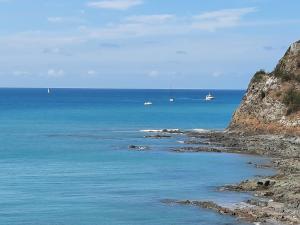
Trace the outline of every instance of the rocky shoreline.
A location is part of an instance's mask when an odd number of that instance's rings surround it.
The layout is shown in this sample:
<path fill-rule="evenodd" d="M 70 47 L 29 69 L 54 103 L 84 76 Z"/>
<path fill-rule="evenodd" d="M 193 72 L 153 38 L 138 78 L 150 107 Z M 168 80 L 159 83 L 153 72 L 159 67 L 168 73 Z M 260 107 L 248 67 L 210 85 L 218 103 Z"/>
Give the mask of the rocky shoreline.
<path fill-rule="evenodd" d="M 254 179 L 243 181 L 239 184 L 229 185 L 219 188 L 219 191 L 228 191 L 249 192 L 253 192 L 253 198 L 247 201 L 231 207 L 221 206 L 213 202 L 206 201 L 184 200 L 168 200 L 163 202 L 167 203 L 189 205 L 210 209 L 225 215 L 230 215 L 249 222 L 265 224 L 300 224 L 300 137 L 294 136 L 272 135 L 247 135 L 242 133 L 226 131 L 222 132 L 218 131 L 199 132 L 189 131 L 184 133 L 188 138 L 184 143 L 189 146 L 170 149 L 175 152 L 218 152 L 262 155 L 271 158 L 271 165 L 256 165 L 251 162 L 248 163 L 260 168 L 271 167 L 275 168 L 279 172 L 274 176 Z"/>

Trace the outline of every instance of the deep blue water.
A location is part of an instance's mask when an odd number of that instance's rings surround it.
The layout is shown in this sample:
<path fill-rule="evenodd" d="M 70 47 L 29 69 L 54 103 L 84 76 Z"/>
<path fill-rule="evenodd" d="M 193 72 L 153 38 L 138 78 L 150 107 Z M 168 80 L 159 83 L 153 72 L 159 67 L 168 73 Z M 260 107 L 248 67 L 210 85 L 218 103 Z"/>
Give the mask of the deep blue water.
<path fill-rule="evenodd" d="M 140 130 L 169 128 L 192 129 L 196 128 L 209 129 L 223 129 L 227 126 L 233 112 L 242 98 L 244 91 L 226 91 L 216 90 L 211 92 L 218 98 L 212 102 L 202 101 L 208 91 L 198 90 L 159 90 L 99 90 L 77 89 L 52 89 L 50 96 L 45 89 L 0 89 L 0 224 L 11 225 L 128 225 L 207 225 L 244 224 L 230 217 L 225 217 L 209 211 L 191 207 L 165 205 L 160 201 L 164 199 L 180 199 L 211 200 L 226 204 L 238 202 L 248 198 L 248 194 L 220 193 L 215 190 L 217 186 L 236 182 L 253 176 L 270 174 L 274 171 L 253 168 L 247 161 L 261 161 L 266 160 L 257 157 L 232 154 L 198 153 L 186 153 L 180 154 L 169 151 L 171 147 L 180 146 L 179 140 L 184 140 L 184 136 L 176 136 L 172 139 L 160 140 L 146 139 Z M 151 151 L 137 152 L 127 150 L 130 144 L 150 146 Z M 151 100 L 154 104 L 148 108 L 142 104 L 147 100 Z M 167 101 L 171 96 L 177 100 L 173 103 Z"/>

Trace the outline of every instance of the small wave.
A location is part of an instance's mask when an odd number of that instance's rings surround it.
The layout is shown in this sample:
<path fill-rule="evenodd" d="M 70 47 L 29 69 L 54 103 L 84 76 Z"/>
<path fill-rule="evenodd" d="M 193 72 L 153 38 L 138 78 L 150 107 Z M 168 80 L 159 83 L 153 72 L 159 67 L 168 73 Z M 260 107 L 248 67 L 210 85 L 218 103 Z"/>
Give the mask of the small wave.
<path fill-rule="evenodd" d="M 203 129 L 199 128 L 200 129 L 193 129 L 193 131 L 200 133 L 205 133 L 211 131 L 207 129 Z"/>
<path fill-rule="evenodd" d="M 180 132 L 180 129 L 152 129 L 148 130 L 140 130 L 140 132 L 153 133 L 159 133 L 168 132 L 170 133 L 175 132 L 173 133 L 177 132 Z"/>
<path fill-rule="evenodd" d="M 160 130 L 140 130 L 140 132 L 153 133 L 159 133 L 163 131 L 162 129 Z"/>

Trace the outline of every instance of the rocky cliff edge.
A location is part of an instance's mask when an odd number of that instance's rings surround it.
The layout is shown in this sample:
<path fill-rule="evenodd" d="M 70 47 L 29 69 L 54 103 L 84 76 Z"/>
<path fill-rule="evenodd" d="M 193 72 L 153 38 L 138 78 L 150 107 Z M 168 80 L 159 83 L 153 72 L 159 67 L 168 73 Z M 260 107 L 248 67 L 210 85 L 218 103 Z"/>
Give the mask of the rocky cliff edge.
<path fill-rule="evenodd" d="M 300 136 L 300 40 L 291 45 L 283 57 L 276 66 L 273 72 L 268 73 L 263 70 L 256 72 L 251 81 L 241 104 L 234 114 L 228 130 L 232 132 L 236 132 L 254 134 L 283 134 Z"/>

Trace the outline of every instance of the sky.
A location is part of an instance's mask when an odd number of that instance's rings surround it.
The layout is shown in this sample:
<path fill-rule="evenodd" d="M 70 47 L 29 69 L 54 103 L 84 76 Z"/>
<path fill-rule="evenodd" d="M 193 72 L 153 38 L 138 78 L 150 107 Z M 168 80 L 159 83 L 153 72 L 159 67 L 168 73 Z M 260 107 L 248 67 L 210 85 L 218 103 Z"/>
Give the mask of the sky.
<path fill-rule="evenodd" d="M 180 88 L 203 89 L 245 89 L 253 74 L 261 68 L 271 72 L 291 43 L 300 39 L 300 0 L 133 0 L 0 0 L 0 87 L 40 87 L 95 88 Z"/>

